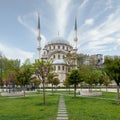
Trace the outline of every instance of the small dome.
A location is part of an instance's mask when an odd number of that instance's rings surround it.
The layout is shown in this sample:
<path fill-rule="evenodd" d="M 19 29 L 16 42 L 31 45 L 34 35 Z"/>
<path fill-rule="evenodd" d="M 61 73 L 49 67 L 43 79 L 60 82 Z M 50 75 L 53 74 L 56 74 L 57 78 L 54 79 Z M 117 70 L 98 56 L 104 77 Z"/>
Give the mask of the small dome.
<path fill-rule="evenodd" d="M 48 42 L 48 44 L 59 43 L 65 44 L 69 45 L 69 42 L 63 38 L 61 37 L 57 37 L 52 40 Z"/>
<path fill-rule="evenodd" d="M 67 63 L 62 59 L 55 59 L 52 64 L 54 65 L 57 64 L 62 64 L 66 65 Z"/>

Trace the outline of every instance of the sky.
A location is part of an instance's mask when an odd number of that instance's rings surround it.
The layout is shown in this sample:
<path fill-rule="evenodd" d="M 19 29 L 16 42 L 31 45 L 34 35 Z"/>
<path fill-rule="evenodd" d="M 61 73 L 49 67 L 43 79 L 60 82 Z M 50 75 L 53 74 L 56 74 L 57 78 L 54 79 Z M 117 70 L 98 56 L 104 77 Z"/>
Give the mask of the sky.
<path fill-rule="evenodd" d="M 22 62 L 28 58 L 32 61 L 38 58 L 37 46 L 38 44 L 37 37 L 37 16 L 39 12 L 40 16 L 41 37 L 42 37 L 41 43 L 42 49 L 46 43 L 56 37 L 59 31 L 60 36 L 69 41 L 72 46 L 74 43 L 74 28 L 75 16 L 77 19 L 78 41 L 78 53 L 88 54 L 92 55 L 92 54 L 115 55 L 120 55 L 120 0 L 0 0 L 0 53 L 5 56 L 9 59 L 20 59 Z"/>

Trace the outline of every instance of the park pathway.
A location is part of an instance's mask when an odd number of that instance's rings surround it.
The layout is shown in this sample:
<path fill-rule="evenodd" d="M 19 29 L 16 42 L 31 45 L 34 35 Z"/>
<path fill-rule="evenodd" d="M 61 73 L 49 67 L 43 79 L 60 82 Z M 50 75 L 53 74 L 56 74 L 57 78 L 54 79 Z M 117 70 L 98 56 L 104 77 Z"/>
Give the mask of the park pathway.
<path fill-rule="evenodd" d="M 63 96 L 60 96 L 58 108 L 58 111 L 56 120 L 68 120 L 68 117 L 66 108 Z"/>

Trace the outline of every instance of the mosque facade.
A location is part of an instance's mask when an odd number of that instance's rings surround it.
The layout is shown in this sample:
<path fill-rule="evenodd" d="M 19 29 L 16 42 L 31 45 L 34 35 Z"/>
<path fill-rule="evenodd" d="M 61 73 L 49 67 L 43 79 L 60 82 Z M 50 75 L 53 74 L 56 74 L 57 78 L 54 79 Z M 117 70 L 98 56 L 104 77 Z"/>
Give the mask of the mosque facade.
<path fill-rule="evenodd" d="M 57 75 L 59 80 L 60 80 L 60 82 L 59 86 L 63 86 L 63 83 L 66 78 L 66 73 L 70 72 L 69 71 L 69 66 L 65 59 L 67 54 L 70 53 L 77 52 L 77 23 L 75 18 L 75 26 L 74 30 L 75 34 L 74 40 L 76 44 L 75 48 L 73 48 L 68 41 L 58 35 L 59 36 L 51 40 L 44 46 L 43 51 L 42 58 L 43 60 L 52 61 L 52 66 L 53 64 L 54 71 Z M 40 34 L 40 19 L 38 15 L 38 42 L 39 44 L 37 49 L 38 51 L 38 55 L 40 58 L 40 49 L 41 51 L 40 43 L 41 39 Z"/>

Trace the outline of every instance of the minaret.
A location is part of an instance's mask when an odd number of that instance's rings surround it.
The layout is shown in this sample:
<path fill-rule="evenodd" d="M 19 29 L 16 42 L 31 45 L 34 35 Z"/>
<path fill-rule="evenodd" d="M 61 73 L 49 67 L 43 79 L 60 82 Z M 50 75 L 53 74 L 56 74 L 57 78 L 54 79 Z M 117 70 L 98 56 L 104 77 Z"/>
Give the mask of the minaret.
<path fill-rule="evenodd" d="M 76 53 L 77 51 L 77 43 L 78 39 L 77 34 L 77 20 L 75 16 L 75 22 L 74 31 L 74 35 L 75 47 Z"/>
<path fill-rule="evenodd" d="M 40 61 L 40 55 L 41 47 L 41 43 L 40 45 L 41 41 L 40 30 L 40 17 L 38 13 L 38 26 L 37 31 L 38 29 L 38 37 L 37 35 L 38 45 L 37 49 L 38 51 L 38 58 Z"/>

